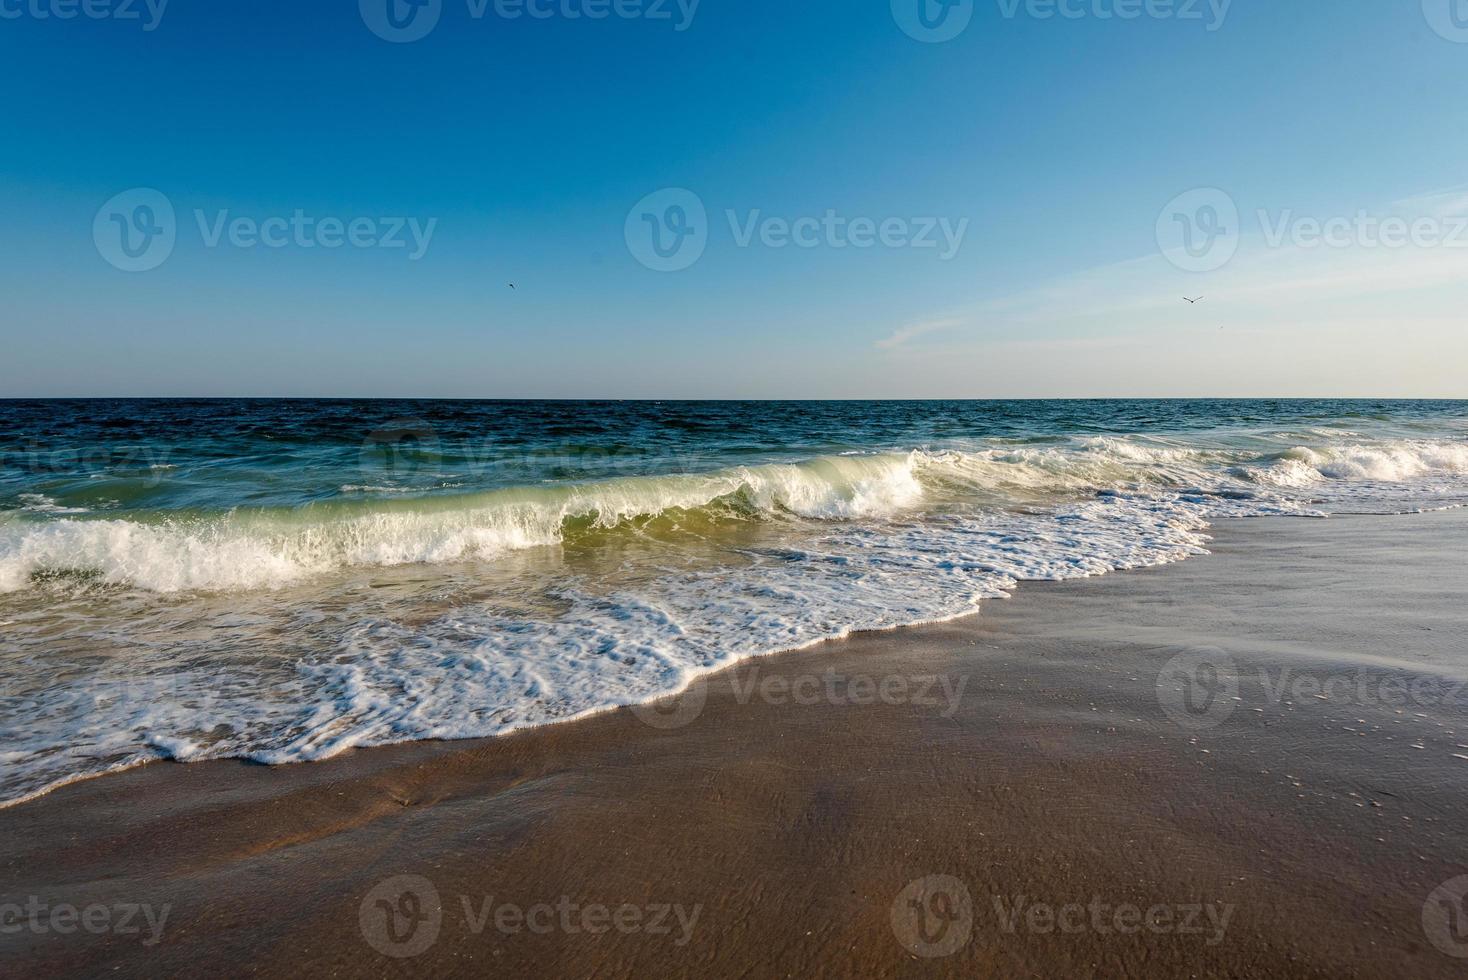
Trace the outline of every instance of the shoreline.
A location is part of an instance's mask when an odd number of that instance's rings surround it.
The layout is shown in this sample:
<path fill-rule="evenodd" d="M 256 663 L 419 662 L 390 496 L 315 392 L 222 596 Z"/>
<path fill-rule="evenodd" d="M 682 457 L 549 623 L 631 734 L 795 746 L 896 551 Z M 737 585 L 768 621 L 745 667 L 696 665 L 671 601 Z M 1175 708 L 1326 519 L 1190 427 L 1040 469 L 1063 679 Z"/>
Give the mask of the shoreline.
<path fill-rule="evenodd" d="M 325 757 L 292 759 L 275 762 L 265 761 L 259 757 L 277 753 L 273 750 L 259 749 L 246 753 L 194 759 L 163 755 L 120 761 L 101 771 L 72 773 L 53 783 L 10 800 L 0 800 L 0 812 L 41 800 L 61 789 L 88 781 L 119 775 L 156 764 L 194 765 L 231 762 L 272 767 L 310 765 L 332 761 L 350 753 L 421 744 L 457 745 L 496 740 L 542 729 L 576 724 L 618 711 L 644 712 L 656 704 L 681 699 L 691 688 L 702 687 L 721 675 L 761 661 L 806 652 L 861 637 L 880 637 L 923 628 L 956 623 L 983 616 L 986 604 L 1010 601 L 1020 590 L 1038 585 L 1055 585 L 1078 580 L 1158 569 L 1208 555 L 1214 522 L 1232 520 L 1226 517 L 1215 517 L 1188 531 L 1197 537 L 1196 550 L 1175 553 L 1148 563 L 1111 568 L 1099 573 L 1082 572 L 1070 577 L 1052 579 L 1017 578 L 1000 593 L 975 596 L 971 609 L 879 627 L 850 626 L 837 633 L 810 638 L 796 644 L 744 655 L 695 674 L 683 687 L 647 701 L 601 705 L 555 719 L 523 723 L 492 734 L 455 737 L 408 736 L 391 742 L 352 745 Z M 1255 515 L 1243 519 L 1320 519 L 1332 516 L 1305 512 L 1295 515 Z M 402 566 L 388 566 L 378 571 L 399 571 Z"/>
<path fill-rule="evenodd" d="M 1022 583 L 1010 599 L 943 623 L 864 633 L 743 661 L 697 682 L 682 697 L 490 738 L 369 748 L 307 765 L 266 767 L 233 760 L 138 767 L 70 784 L 0 811 L 5 892 L 63 904 L 172 908 L 157 946 L 127 934 L 0 933 L 5 958 L 36 970 L 117 968 L 121 976 L 203 967 L 272 975 L 306 969 L 379 976 L 403 950 L 371 924 L 373 889 L 406 874 L 431 883 L 439 910 L 438 935 L 411 963 L 455 975 L 491 966 L 527 975 L 785 972 L 1095 972 L 1388 976 L 1408 962 L 1415 976 L 1451 975 L 1462 963 L 1437 949 L 1420 921 L 1431 889 L 1468 871 L 1468 845 L 1451 825 L 1468 796 L 1468 729 L 1462 704 L 1307 704 L 1282 673 L 1253 685 L 1255 666 L 1315 679 L 1408 673 L 1424 680 L 1463 672 L 1461 547 L 1468 542 L 1468 515 L 1459 510 L 1405 516 L 1218 520 L 1208 556 L 1088 579 Z M 1160 669 L 1200 648 L 1220 649 L 1239 664 L 1239 704 L 1217 723 L 1190 729 L 1169 716 Z M 969 891 L 967 939 L 943 955 L 900 920 L 900 897 L 952 910 L 955 880 Z M 605 929 L 533 931 L 523 912 L 567 905 L 606 908 Z M 666 906 L 667 934 L 652 930 L 653 906 Z"/>

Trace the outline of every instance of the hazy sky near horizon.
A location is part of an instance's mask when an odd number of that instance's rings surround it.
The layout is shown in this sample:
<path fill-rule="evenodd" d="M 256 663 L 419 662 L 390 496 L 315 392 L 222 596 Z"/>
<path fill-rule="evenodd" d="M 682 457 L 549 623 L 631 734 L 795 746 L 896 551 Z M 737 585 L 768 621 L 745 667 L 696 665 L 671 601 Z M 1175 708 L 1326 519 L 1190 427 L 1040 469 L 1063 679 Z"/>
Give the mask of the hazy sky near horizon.
<path fill-rule="evenodd" d="M 5 86 L 0 164 L 1 396 L 212 395 L 550 397 L 1468 396 L 1468 1 L 1332 2 L 1312 0 L 838 0 L 0 0 L 0 76 Z"/>

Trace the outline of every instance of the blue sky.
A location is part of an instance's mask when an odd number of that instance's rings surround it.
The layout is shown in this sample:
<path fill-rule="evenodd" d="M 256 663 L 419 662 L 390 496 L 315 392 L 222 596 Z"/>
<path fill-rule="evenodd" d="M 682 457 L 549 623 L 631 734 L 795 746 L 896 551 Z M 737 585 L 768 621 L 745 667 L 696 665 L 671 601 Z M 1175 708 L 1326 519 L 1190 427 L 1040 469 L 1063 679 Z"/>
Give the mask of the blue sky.
<path fill-rule="evenodd" d="M 1042 0 L 967 0 L 948 13 L 968 26 L 942 44 L 909 37 L 919 1 L 600 0 L 609 17 L 591 19 L 599 0 L 530 0 L 545 17 L 515 16 L 514 0 L 441 0 L 436 25 L 419 40 L 391 44 L 368 26 L 390 0 L 170 0 L 88 0 L 103 17 L 59 18 L 69 0 L 0 0 L 0 76 L 5 84 L 0 170 L 5 311 L 0 316 L 0 395 L 293 395 L 529 397 L 944 397 L 1216 395 L 1468 395 L 1468 173 L 1462 93 L 1468 90 L 1468 8 L 1452 19 L 1454 0 L 1330 3 L 1320 0 L 1067 0 L 1064 18 Z M 696 260 L 673 272 L 648 268 L 635 232 L 669 220 L 667 188 L 685 189 L 703 210 Z M 172 250 L 147 272 L 117 268 L 116 237 L 138 218 L 140 188 L 156 190 L 172 210 Z M 1214 254 L 1185 256 L 1169 234 L 1219 200 L 1238 208 Z M 312 230 L 261 244 L 249 228 L 298 216 Z M 1373 221 L 1418 222 L 1410 243 L 1377 246 Z M 328 248 L 332 223 L 357 224 L 359 244 Z M 1333 223 L 1339 242 L 1313 245 L 1311 221 Z M 806 247 L 788 242 L 781 224 L 804 229 Z"/>

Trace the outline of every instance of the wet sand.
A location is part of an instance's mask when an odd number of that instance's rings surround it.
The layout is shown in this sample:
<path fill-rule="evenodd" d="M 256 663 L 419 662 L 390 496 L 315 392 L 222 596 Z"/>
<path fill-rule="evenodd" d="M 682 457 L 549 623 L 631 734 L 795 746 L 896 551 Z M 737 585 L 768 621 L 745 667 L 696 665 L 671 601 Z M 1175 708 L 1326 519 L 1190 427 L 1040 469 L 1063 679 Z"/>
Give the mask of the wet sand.
<path fill-rule="evenodd" d="M 854 638 L 746 664 L 671 703 L 488 741 L 397 746 L 298 767 L 162 763 L 74 785 L 0 815 L 0 972 L 17 976 L 844 976 L 1451 977 L 1468 971 L 1462 891 L 1432 892 L 1468 869 L 1468 689 L 1454 686 L 1468 671 L 1468 511 L 1409 516 L 1223 522 L 1209 555 L 1178 565 L 1067 583 L 1031 584 L 966 621 Z"/>

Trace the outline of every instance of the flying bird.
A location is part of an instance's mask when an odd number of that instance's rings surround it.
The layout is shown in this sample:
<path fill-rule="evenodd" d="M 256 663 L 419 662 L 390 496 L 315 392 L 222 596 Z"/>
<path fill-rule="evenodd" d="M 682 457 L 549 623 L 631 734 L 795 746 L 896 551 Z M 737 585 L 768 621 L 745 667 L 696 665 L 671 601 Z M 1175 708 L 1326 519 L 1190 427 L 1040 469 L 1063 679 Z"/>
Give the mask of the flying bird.
<path fill-rule="evenodd" d="M 1195 305 L 1196 303 L 1201 301 L 1204 297 L 1201 296 L 1197 298 L 1193 298 L 1183 297 L 1190 305 Z"/>
<path fill-rule="evenodd" d="M 513 283 L 508 283 L 509 288 L 515 291 L 516 287 L 517 286 Z"/>

